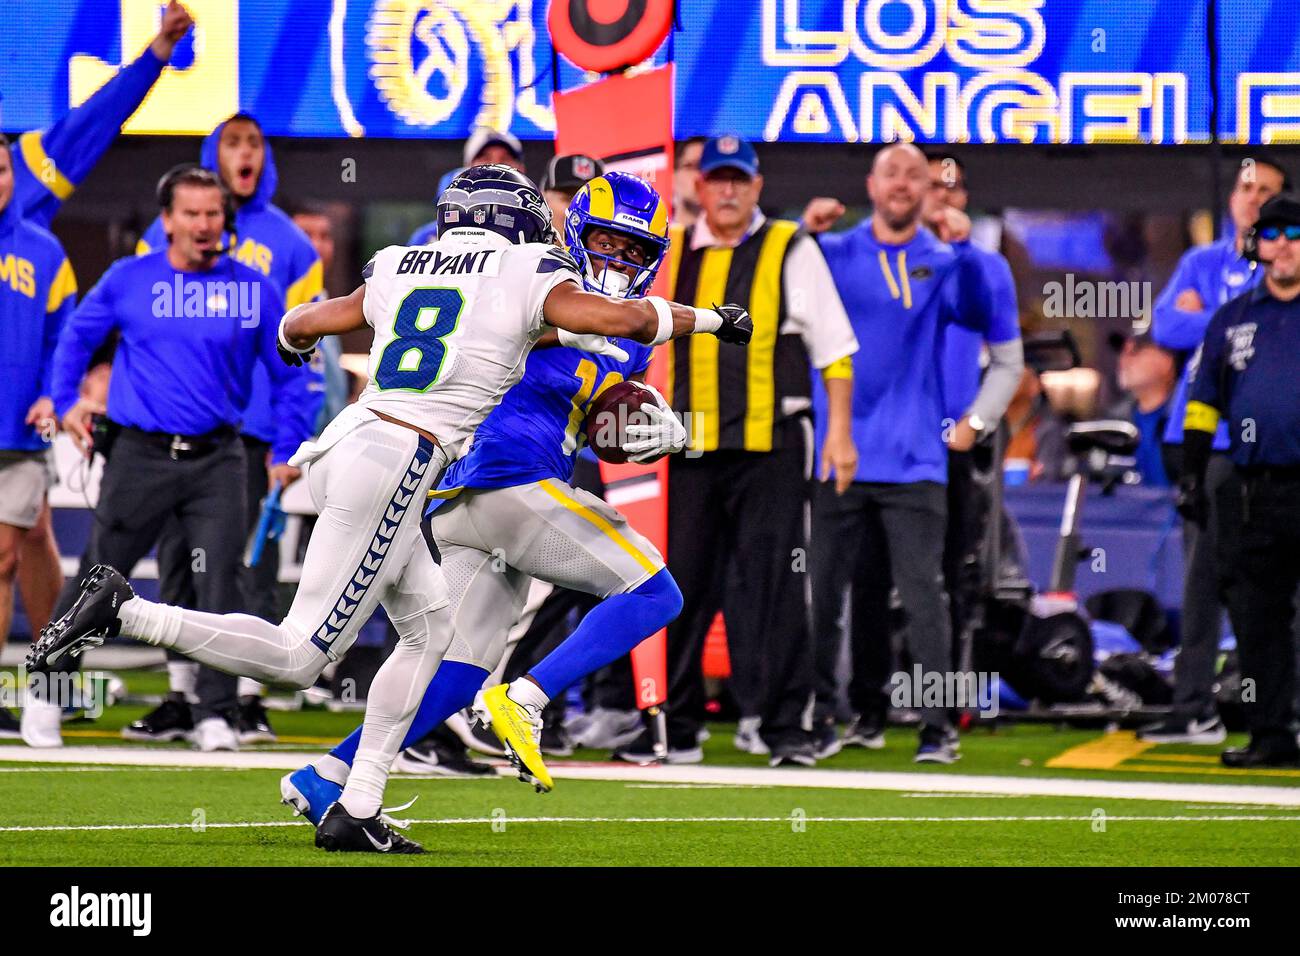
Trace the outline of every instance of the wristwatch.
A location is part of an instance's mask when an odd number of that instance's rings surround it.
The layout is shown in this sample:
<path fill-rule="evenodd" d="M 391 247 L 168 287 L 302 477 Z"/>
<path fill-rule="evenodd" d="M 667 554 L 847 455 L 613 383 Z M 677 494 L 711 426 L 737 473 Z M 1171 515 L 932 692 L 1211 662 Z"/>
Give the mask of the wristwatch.
<path fill-rule="evenodd" d="M 967 418 L 969 425 L 978 435 L 983 434 L 987 426 L 986 422 L 979 415 L 972 413 Z"/>

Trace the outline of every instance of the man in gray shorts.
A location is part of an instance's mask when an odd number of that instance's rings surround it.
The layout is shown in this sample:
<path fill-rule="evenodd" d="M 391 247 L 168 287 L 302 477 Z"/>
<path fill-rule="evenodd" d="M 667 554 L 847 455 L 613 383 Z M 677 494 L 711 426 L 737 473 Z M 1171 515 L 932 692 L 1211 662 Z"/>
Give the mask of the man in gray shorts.
<path fill-rule="evenodd" d="M 51 529 L 47 493 L 54 476 L 49 447 L 54 433 L 52 401 L 48 398 L 53 349 L 61 325 L 76 303 L 76 285 L 71 267 L 57 239 L 45 229 L 22 217 L 13 199 L 15 179 L 9 142 L 0 137 L 0 650 L 6 642 L 12 622 L 14 585 L 17 580 L 30 628 L 34 634 L 48 622 L 62 579 Z M 0 737 L 19 737 L 19 725 L 6 708 L 12 701 L 0 700 Z"/>

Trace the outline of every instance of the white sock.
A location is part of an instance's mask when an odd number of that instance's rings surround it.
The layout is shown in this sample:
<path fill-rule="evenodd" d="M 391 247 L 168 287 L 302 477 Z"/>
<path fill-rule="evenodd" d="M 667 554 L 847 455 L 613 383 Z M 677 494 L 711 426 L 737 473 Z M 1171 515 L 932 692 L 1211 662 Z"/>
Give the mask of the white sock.
<path fill-rule="evenodd" d="M 239 677 L 237 684 L 237 697 L 241 698 L 246 697 L 262 697 L 264 694 L 264 688 L 262 684 L 250 678 L 244 677 Z"/>
<path fill-rule="evenodd" d="M 158 646 L 172 647 L 180 634 L 182 625 L 182 608 L 151 602 L 135 597 L 124 602 L 118 611 L 123 633 L 138 640 Z"/>
<path fill-rule="evenodd" d="M 521 677 L 512 682 L 507 689 L 507 696 L 516 703 L 526 708 L 535 709 L 538 713 L 549 704 L 550 698 L 535 682 L 526 677 Z"/>
<path fill-rule="evenodd" d="M 169 680 L 169 690 L 174 693 L 182 694 L 187 702 L 191 704 L 198 703 L 196 688 L 197 677 L 199 665 L 191 661 L 178 661 L 168 660 L 167 669 Z"/>
<path fill-rule="evenodd" d="M 311 765 L 321 777 L 342 786 L 346 784 L 351 768 L 344 762 L 328 752 L 314 760 Z"/>
<path fill-rule="evenodd" d="M 450 641 L 450 611 L 443 607 L 394 624 L 400 637 L 396 647 L 378 671 L 370 687 L 360 743 L 340 801 L 347 813 L 358 818 L 372 817 L 379 812 L 390 769 L 420 703 Z"/>

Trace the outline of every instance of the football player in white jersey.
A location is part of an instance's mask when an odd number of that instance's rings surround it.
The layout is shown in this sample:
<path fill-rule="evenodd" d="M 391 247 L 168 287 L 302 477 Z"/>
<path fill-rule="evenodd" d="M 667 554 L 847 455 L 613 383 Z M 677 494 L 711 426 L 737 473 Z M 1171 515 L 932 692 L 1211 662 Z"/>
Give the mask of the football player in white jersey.
<path fill-rule="evenodd" d="M 298 306 L 282 319 L 279 335 L 283 358 L 300 363 L 322 336 L 373 326 L 368 385 L 357 403 L 344 410 L 314 442 L 303 443 L 291 463 L 308 466 L 306 478 L 319 515 L 304 561 L 301 580 L 288 616 L 278 625 L 242 614 L 215 615 L 138 599 L 121 573 L 103 564 L 91 569 L 71 610 L 45 628 L 26 659 L 29 671 L 40 672 L 117 634 L 174 650 L 221 670 L 271 683 L 308 688 L 327 665 L 345 653 L 377 604 L 382 603 L 400 639 L 371 685 L 359 748 L 344 791 L 316 828 L 316 845 L 330 850 L 417 853 L 423 848 L 390 828 L 379 813 L 388 772 L 423 694 L 451 641 L 447 589 L 433 546 L 420 532 L 423 503 L 442 471 L 509 387 L 521 378 L 526 354 L 548 324 L 559 330 L 562 343 L 598 351 L 608 350 L 607 335 L 658 345 L 680 335 L 706 331 L 729 343 L 747 344 L 753 329 L 747 311 L 735 305 L 699 310 L 657 298 L 615 299 L 584 291 L 574 259 L 554 245 L 549 209 L 531 180 L 507 166 L 473 166 L 459 174 L 438 199 L 439 240 L 425 247 L 386 247 L 365 267 L 363 284 L 346 297 Z"/>

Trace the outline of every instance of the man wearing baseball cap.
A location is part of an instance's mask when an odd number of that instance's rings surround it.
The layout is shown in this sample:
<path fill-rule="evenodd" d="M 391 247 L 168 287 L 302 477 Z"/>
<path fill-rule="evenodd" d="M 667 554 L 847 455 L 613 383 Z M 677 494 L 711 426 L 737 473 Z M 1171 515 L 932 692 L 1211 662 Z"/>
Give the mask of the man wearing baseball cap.
<path fill-rule="evenodd" d="M 830 272 L 815 240 L 793 222 L 766 218 L 758 206 L 763 181 L 754 147 L 735 135 L 714 136 L 703 145 L 696 185 L 702 215 L 689 227 L 672 226 L 669 270 L 675 299 L 701 306 L 724 301 L 745 302 L 756 323 L 749 349 L 697 344 L 671 348 L 666 395 L 690 430 L 688 452 L 669 459 L 668 559 L 684 595 L 683 612 L 668 629 L 668 762 L 700 760 L 697 739 L 706 705 L 700 654 L 716 612 L 724 612 L 732 671 L 730 687 L 743 715 L 734 743 L 746 752 L 770 754 L 772 765 L 811 765 L 815 759 L 807 713 L 813 689 L 812 652 L 802 559 L 807 553 L 805 514 L 810 493 L 808 465 L 812 443 L 812 368 L 820 371 L 830 395 L 820 476 L 848 484 L 857 465 L 850 429 L 852 392 L 850 355 L 859 348 Z M 653 754 L 649 732 L 618 752 L 623 758 L 640 762 Z"/>
<path fill-rule="evenodd" d="M 605 173 L 605 166 L 600 160 L 585 154 L 558 155 L 551 159 L 539 184 L 558 231 L 562 233 L 562 225 L 569 203 L 580 188 L 589 181 Z"/>
<path fill-rule="evenodd" d="M 1188 521 L 1204 529 L 1209 517 L 1216 522 L 1218 582 L 1237 640 L 1243 683 L 1253 681 L 1254 697 L 1242 701 L 1251 741 L 1247 747 L 1225 750 L 1221 760 L 1230 767 L 1249 768 L 1300 764 L 1300 752 L 1294 731 L 1295 639 L 1292 627 L 1300 578 L 1300 391 L 1295 386 L 1300 377 L 1300 200 L 1284 192 L 1268 200 L 1243 241 L 1243 254 L 1264 266 L 1264 278 L 1258 285 L 1225 303 L 1213 314 L 1202 342 L 1200 361 L 1190 374 L 1183 437 L 1183 472 L 1179 481 L 1178 509 Z M 1206 473 L 1220 419 L 1226 424 L 1232 472 L 1214 491 L 1214 510 L 1209 507 Z"/>
<path fill-rule="evenodd" d="M 441 177 L 434 196 L 435 202 L 450 182 L 468 166 L 488 164 L 504 164 L 520 172 L 525 172 L 523 147 L 519 139 L 509 132 L 483 127 L 476 127 L 464 144 L 462 155 L 463 165 L 449 171 Z M 423 245 L 434 240 L 437 235 L 436 223 L 429 222 L 416 229 L 406 244 L 412 246 Z"/>
<path fill-rule="evenodd" d="M 463 163 L 465 167 L 484 164 L 504 164 L 521 172 L 525 172 L 523 147 L 519 139 L 509 132 L 496 130 L 485 127 L 479 127 L 474 130 L 466 141 L 463 150 Z"/>

